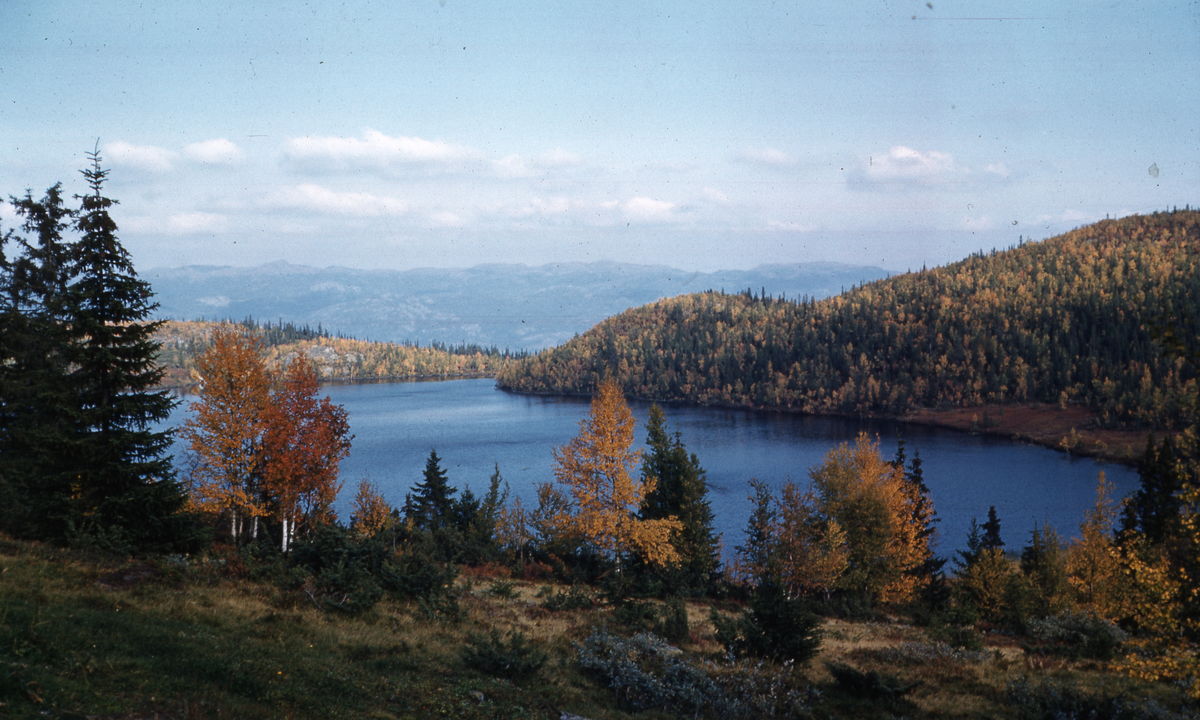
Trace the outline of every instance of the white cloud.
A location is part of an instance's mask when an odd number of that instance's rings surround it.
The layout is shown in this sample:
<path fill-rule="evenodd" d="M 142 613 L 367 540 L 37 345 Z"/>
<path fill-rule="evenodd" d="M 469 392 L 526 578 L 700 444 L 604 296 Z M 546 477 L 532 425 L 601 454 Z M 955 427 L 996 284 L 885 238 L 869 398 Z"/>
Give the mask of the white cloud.
<path fill-rule="evenodd" d="M 410 208 L 408 203 L 394 198 L 382 197 L 362 192 L 338 192 L 313 184 L 301 184 L 285 192 L 277 201 L 280 205 L 329 213 L 358 216 L 401 215 L 408 212 Z"/>
<path fill-rule="evenodd" d="M 292 138 L 287 142 L 284 152 L 289 159 L 309 163 L 324 164 L 338 168 L 371 168 L 382 169 L 407 164 L 444 164 L 479 158 L 479 153 L 470 148 L 455 145 L 439 140 L 430 140 L 414 137 L 392 137 L 374 130 L 367 130 L 362 138 L 310 136 Z"/>
<path fill-rule="evenodd" d="M 886 155 L 870 157 L 864 172 L 867 178 L 876 182 L 911 181 L 923 182 L 947 176 L 956 170 L 952 156 L 946 153 L 935 151 L 921 152 L 905 146 L 893 146 Z"/>
<path fill-rule="evenodd" d="M 434 213 L 430 216 L 430 221 L 434 227 L 462 228 L 468 224 L 466 220 L 452 212 L 446 211 Z"/>
<path fill-rule="evenodd" d="M 659 222 L 671 219 L 675 207 L 674 203 L 656 200 L 644 197 L 634 197 L 621 205 L 622 212 L 627 219 L 645 222 Z"/>
<path fill-rule="evenodd" d="M 190 144 L 184 147 L 183 152 L 188 158 L 205 164 L 232 165 L 241 161 L 243 157 L 243 152 L 234 142 L 221 138 Z"/>
<path fill-rule="evenodd" d="M 798 165 L 798 159 L 783 151 L 770 147 L 747 148 L 739 157 L 742 161 L 779 168 L 789 168 Z"/>
<path fill-rule="evenodd" d="M 230 304 L 231 300 L 227 297 L 222 295 L 223 296 L 214 296 L 199 298 L 197 302 L 216 308 L 224 307 Z"/>
<path fill-rule="evenodd" d="M 104 159 L 116 166 L 122 166 L 157 172 L 164 172 L 170 170 L 177 154 L 170 150 L 154 146 L 137 146 L 122 140 L 104 144 L 103 153 Z"/>
<path fill-rule="evenodd" d="M 227 219 L 225 215 L 203 212 L 189 212 L 172 215 L 168 217 L 163 231 L 173 235 L 185 235 L 221 232 L 227 228 Z"/>
<path fill-rule="evenodd" d="M 528 172 L 526 164 L 523 158 L 514 154 L 493 162 L 493 167 L 498 175 L 502 177 L 520 177 L 525 176 Z"/>
<path fill-rule="evenodd" d="M 520 218 L 535 217 L 558 216 L 567 215 L 572 209 L 572 202 L 567 197 L 533 197 L 525 204 L 506 212 L 508 216 Z"/>
<path fill-rule="evenodd" d="M 723 205 L 729 205 L 730 201 L 726 193 L 718 189 L 709 187 L 705 187 L 702 191 L 703 197 L 711 202 Z"/>
<path fill-rule="evenodd" d="M 1010 174 L 1008 169 L 1003 162 L 987 164 L 984 168 L 984 171 L 1007 177 Z"/>

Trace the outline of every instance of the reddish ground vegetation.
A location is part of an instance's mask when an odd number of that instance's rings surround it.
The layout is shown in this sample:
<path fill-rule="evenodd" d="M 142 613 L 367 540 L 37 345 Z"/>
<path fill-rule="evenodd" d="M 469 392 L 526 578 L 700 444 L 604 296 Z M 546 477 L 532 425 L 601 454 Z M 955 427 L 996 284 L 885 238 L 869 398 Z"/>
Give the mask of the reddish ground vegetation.
<path fill-rule="evenodd" d="M 900 418 L 907 422 L 1019 439 L 1043 446 L 1066 451 L 1073 454 L 1129 464 L 1135 463 L 1145 449 L 1147 432 L 1143 430 L 1117 430 L 1101 428 L 1097 414 L 1083 407 L 1074 405 L 1060 406 L 1032 403 L 1028 404 L 990 405 L 948 410 L 917 410 Z"/>

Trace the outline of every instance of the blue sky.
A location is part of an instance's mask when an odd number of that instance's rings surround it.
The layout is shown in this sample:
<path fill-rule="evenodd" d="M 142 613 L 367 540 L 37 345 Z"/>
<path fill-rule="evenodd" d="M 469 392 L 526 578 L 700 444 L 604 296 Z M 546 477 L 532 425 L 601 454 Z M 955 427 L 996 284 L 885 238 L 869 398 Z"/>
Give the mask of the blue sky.
<path fill-rule="evenodd" d="M 759 2 L 366 2 L 152 2 L 5 0 L 0 8 L 0 191 L 5 197 L 63 182 L 71 193 L 84 190 L 78 171 L 99 139 L 123 240 L 141 269 L 195 264 L 252 265 L 279 260 L 318 266 L 406 268 L 605 260 L 670 265 L 690 270 L 747 269 L 761 264 L 840 261 L 900 270 L 955 261 L 975 251 L 1043 238 L 1102 218 L 1200 204 L 1200 5 L 1196 2 Z M 13 226 L 12 209 L 0 205 L 0 225 Z"/>

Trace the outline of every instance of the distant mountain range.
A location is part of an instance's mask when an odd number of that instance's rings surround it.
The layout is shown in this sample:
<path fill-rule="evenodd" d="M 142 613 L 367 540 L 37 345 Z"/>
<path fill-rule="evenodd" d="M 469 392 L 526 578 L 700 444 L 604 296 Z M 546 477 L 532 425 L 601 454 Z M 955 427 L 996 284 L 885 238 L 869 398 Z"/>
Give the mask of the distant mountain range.
<path fill-rule="evenodd" d="M 761 266 L 751 270 L 702 273 L 663 267 L 606 262 L 550 264 L 538 267 L 490 264 L 463 269 L 368 270 L 311 267 L 279 262 L 253 267 L 192 266 L 146 271 L 141 276 L 152 284 L 160 304 L 157 316 L 176 320 L 246 318 L 306 324 L 360 339 L 398 342 L 466 344 L 530 351 L 557 346 L 611 316 L 658 299 L 711 289 L 736 292 L 748 289 L 771 296 L 824 298 L 889 274 L 881 268 L 833 263 Z"/>

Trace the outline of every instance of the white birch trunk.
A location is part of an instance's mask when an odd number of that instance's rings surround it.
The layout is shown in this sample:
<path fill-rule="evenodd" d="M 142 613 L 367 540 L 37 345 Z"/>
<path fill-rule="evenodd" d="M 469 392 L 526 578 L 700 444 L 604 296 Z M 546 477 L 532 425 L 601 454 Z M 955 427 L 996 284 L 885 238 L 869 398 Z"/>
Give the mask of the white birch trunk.
<path fill-rule="evenodd" d="M 282 521 L 282 529 L 281 552 L 286 553 L 288 549 L 289 536 L 288 538 L 289 530 L 289 523 L 286 517 Z"/>
<path fill-rule="evenodd" d="M 251 540 L 257 540 L 258 533 L 259 519 L 257 515 L 252 518 L 251 525 Z"/>
<path fill-rule="evenodd" d="M 238 534 L 238 517 L 236 512 L 231 512 L 231 534 L 235 545 L 237 544 Z"/>

